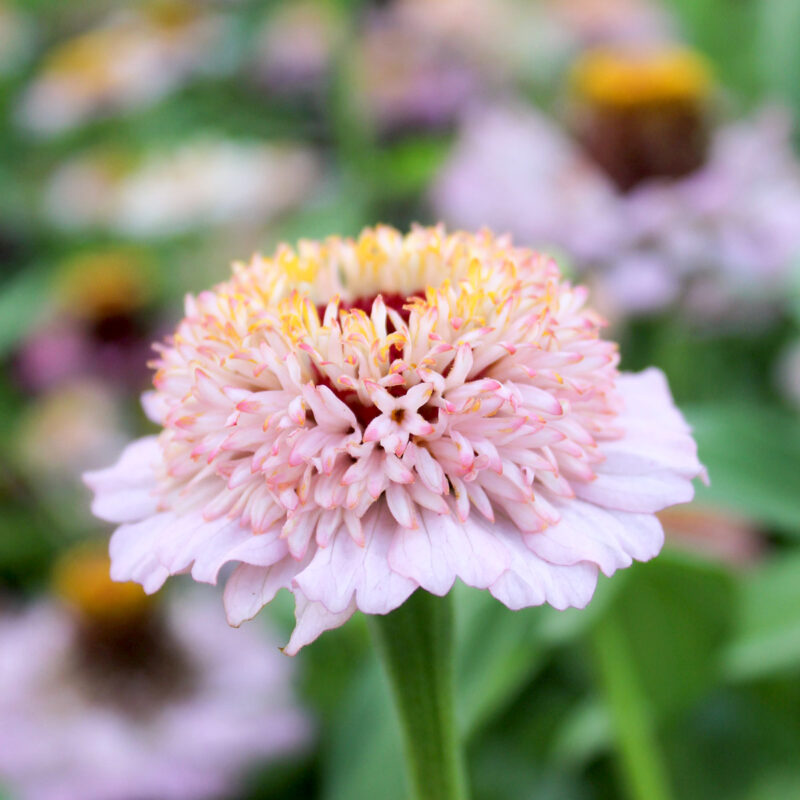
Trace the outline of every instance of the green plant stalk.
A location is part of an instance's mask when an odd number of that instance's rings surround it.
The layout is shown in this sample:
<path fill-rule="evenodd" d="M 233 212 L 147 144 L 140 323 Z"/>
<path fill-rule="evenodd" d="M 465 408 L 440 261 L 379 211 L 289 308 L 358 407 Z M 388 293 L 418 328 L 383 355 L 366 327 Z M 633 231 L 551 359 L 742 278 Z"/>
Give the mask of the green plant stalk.
<path fill-rule="evenodd" d="M 385 616 L 369 616 L 371 631 L 389 678 L 402 729 L 411 800 L 467 800 L 468 794 L 461 745 L 455 719 L 454 694 L 454 645 L 452 596 L 438 597 L 419 589 L 401 606 Z"/>
<path fill-rule="evenodd" d="M 651 717 L 626 645 L 625 634 L 612 610 L 597 625 L 593 635 L 599 677 L 612 722 L 621 770 L 630 800 L 672 800 L 672 793 Z"/>

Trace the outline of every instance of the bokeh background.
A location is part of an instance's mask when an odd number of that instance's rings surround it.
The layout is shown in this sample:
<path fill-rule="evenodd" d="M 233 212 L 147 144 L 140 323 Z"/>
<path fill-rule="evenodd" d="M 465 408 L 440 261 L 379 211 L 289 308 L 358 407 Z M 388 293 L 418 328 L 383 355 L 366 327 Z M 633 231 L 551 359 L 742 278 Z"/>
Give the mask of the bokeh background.
<path fill-rule="evenodd" d="M 567 272 L 590 286 L 621 347 L 623 369 L 661 366 L 694 429 L 712 480 L 692 505 L 663 514 L 668 546 L 657 560 L 604 580 L 587 611 L 508 610 L 485 594 L 458 588 L 459 710 L 476 800 L 729 798 L 735 800 L 800 798 L 800 142 L 800 4 L 795 0 L 293 0 L 154 0 L 150 2 L 1 0 L 0 16 L 0 799 L 133 800 L 189 797 L 402 800 L 405 792 L 396 721 L 363 621 L 357 617 L 290 660 L 277 653 L 291 626 L 291 604 L 283 597 L 240 632 L 250 644 L 218 634 L 223 607 L 179 586 L 150 606 L 105 587 L 95 562 L 110 530 L 91 517 L 81 472 L 111 463 L 127 439 L 150 430 L 137 402 L 149 379 L 150 343 L 168 334 L 181 314 L 182 297 L 224 278 L 232 261 L 295 239 L 352 234 L 375 222 L 491 228 L 556 254 Z M 203 657 L 225 650 L 236 670 Z"/>

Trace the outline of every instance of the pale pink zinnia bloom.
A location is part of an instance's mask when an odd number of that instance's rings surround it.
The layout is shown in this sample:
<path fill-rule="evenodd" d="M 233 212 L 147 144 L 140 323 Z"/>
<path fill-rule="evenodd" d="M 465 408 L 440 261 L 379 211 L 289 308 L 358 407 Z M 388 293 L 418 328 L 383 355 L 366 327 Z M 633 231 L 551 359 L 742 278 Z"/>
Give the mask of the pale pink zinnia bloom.
<path fill-rule="evenodd" d="M 585 306 L 586 290 L 564 282 L 553 260 L 487 233 L 446 235 L 443 228 L 415 228 L 408 236 L 383 226 L 365 230 L 357 240 L 330 238 L 236 266 L 232 280 L 186 301 L 186 316 L 171 340 L 160 348 L 154 391 L 145 396 L 145 408 L 164 431 L 130 444 L 115 467 L 87 475 L 97 516 L 120 524 L 111 541 L 112 575 L 156 591 L 169 575 L 190 570 L 196 580 L 214 582 L 225 562 L 238 562 L 224 590 L 228 619 L 235 626 L 252 616 L 284 586 L 296 595 L 297 626 L 286 650 L 291 654 L 358 610 L 382 615 L 401 605 L 418 586 L 443 596 L 457 579 L 490 592 L 512 609 L 548 602 L 559 609 L 587 604 L 599 575 L 657 555 L 664 539 L 655 511 L 693 498 L 692 479 L 702 473 L 694 442 L 660 372 L 618 374 L 616 345 L 600 338 L 601 319 Z"/>

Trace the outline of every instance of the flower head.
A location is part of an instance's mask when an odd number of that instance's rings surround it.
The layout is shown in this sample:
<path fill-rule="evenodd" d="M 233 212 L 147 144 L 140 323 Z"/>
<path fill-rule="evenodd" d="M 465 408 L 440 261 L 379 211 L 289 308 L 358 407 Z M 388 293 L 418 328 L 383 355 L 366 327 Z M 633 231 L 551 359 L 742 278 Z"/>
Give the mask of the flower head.
<path fill-rule="evenodd" d="M 519 107 L 491 107 L 475 110 L 466 120 L 456 147 L 430 192 L 434 209 L 450 224 L 462 226 L 485 224 L 510 232 L 519 240 L 536 247 L 563 249 L 581 275 L 600 286 L 608 313 L 647 314 L 678 304 L 694 322 L 764 322 L 776 316 L 763 313 L 775 301 L 785 302 L 794 264 L 800 254 L 800 165 L 793 150 L 788 116 L 777 109 L 762 111 L 753 118 L 717 127 L 712 133 L 708 155 L 703 165 L 681 178 L 650 177 L 623 194 L 596 161 L 553 122 L 531 109 Z M 634 158 L 630 168 L 638 173 L 644 162 Z M 615 148 L 613 153 L 631 155 L 634 150 Z"/>
<path fill-rule="evenodd" d="M 199 137 L 178 147 L 151 153 L 139 163 L 121 150 L 95 150 L 71 159 L 59 167 L 49 180 L 46 192 L 46 218 L 55 227 L 72 233 L 88 229 L 105 230 L 136 238 L 168 236 L 222 224 L 262 225 L 305 202 L 318 182 L 321 170 L 319 159 L 305 146 L 283 142 L 258 143 Z"/>
<path fill-rule="evenodd" d="M 118 579 L 135 579 L 154 592 L 170 574 L 190 570 L 197 580 L 213 582 L 224 562 L 241 562 L 226 585 L 225 604 L 233 625 L 252 616 L 283 586 L 296 594 L 298 623 L 287 651 L 292 652 L 358 610 L 387 614 L 419 587 L 440 595 L 449 591 L 455 579 L 490 591 L 512 609 L 547 602 L 560 608 L 587 604 L 600 569 L 607 573 L 658 553 L 663 535 L 653 512 L 692 497 L 692 480 L 701 470 L 686 424 L 673 406 L 663 376 L 654 370 L 633 377 L 618 374 L 616 345 L 600 338 L 601 318 L 585 307 L 586 291 L 563 281 L 554 260 L 487 233 L 447 235 L 442 228 L 416 228 L 406 236 L 389 227 L 376 227 L 351 240 L 337 238 L 280 248 L 273 257 L 237 265 L 231 280 L 186 302 L 186 316 L 156 362 L 155 391 L 145 396 L 145 408 L 164 431 L 130 445 L 115 467 L 85 477 L 96 493 L 94 513 L 121 524 L 111 540 L 112 574 Z"/>
<path fill-rule="evenodd" d="M 97 117 L 150 105 L 178 88 L 193 76 L 221 69 L 215 54 L 224 50 L 228 22 L 223 14 L 204 12 L 195 4 L 181 0 L 157 0 L 112 13 L 97 26 L 56 46 L 47 54 L 41 71 L 23 94 L 18 113 L 21 125 L 36 134 L 46 136 L 59 134 Z"/>
<path fill-rule="evenodd" d="M 15 796 L 39 800 L 78 797 L 88 800 L 186 800 L 227 796 L 251 765 L 299 752 L 309 740 L 311 725 L 295 702 L 290 687 L 292 669 L 262 630 L 232 634 L 212 601 L 192 594 L 149 599 L 137 585 L 110 582 L 108 558 L 84 548 L 68 554 L 55 570 L 55 596 L 17 613 L 0 615 L 0 780 Z"/>
<path fill-rule="evenodd" d="M 576 132 L 587 151 L 622 191 L 627 191 L 649 179 L 678 177 L 691 173 L 704 163 L 708 151 L 707 100 L 711 84 L 710 71 L 699 55 L 690 50 L 662 46 L 643 49 L 612 48 L 590 51 L 577 61 L 573 70 L 573 82 L 576 99 Z"/>

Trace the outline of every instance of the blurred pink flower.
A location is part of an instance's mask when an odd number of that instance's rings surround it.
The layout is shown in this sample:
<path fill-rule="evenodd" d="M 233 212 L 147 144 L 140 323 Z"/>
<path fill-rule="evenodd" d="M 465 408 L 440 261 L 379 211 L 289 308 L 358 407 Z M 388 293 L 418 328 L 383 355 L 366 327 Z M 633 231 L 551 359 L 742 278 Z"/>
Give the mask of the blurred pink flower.
<path fill-rule="evenodd" d="M 314 0 L 295 0 L 295 2 L 279 5 L 267 15 L 257 37 L 252 66 L 258 80 L 269 89 L 282 94 L 300 92 L 323 93 L 330 78 L 336 49 L 344 34 L 344 20 L 338 15 L 334 6 Z"/>
<path fill-rule="evenodd" d="M 40 307 L 38 324 L 20 345 L 14 357 L 15 376 L 25 389 L 35 392 L 48 391 L 71 379 L 93 376 L 140 391 L 146 378 L 144 364 L 151 351 L 149 342 L 150 336 L 142 319 L 153 294 L 153 275 L 146 258 L 137 251 L 122 247 L 96 247 L 67 258 L 58 264 L 47 297 Z"/>
<path fill-rule="evenodd" d="M 800 168 L 791 147 L 788 117 L 772 110 L 753 119 L 720 127 L 714 132 L 708 159 L 700 169 L 681 179 L 646 180 L 623 195 L 567 135 L 535 110 L 518 108 L 481 109 L 466 119 L 459 142 L 431 191 L 434 208 L 448 223 L 461 226 L 487 225 L 511 232 L 519 241 L 538 247 L 562 249 L 580 274 L 591 274 L 618 311 L 636 314 L 659 310 L 679 300 L 690 314 L 699 319 L 737 316 L 755 307 L 755 300 L 779 300 L 800 257 Z"/>
<path fill-rule="evenodd" d="M 214 582 L 223 563 L 241 562 L 226 584 L 225 605 L 232 625 L 254 616 L 283 586 L 295 593 L 297 625 L 287 649 L 290 654 L 355 613 L 384 614 L 402 604 L 418 586 L 443 596 L 457 579 L 490 592 L 512 609 L 548 602 L 557 608 L 586 605 L 599 575 L 657 555 L 664 536 L 654 512 L 693 497 L 692 479 L 702 473 L 694 442 L 660 371 L 619 375 L 616 345 L 598 337 L 602 320 L 584 305 L 587 291 L 564 282 L 554 261 L 487 233 L 446 235 L 441 228 L 416 228 L 404 236 L 390 227 L 377 227 L 352 240 L 307 241 L 237 267 L 231 281 L 186 302 L 186 317 L 161 351 L 154 392 L 144 396 L 145 409 L 164 431 L 130 444 L 115 467 L 86 475 L 97 516 L 120 524 L 111 541 L 112 577 L 137 581 L 152 593 L 172 574 L 189 570 L 198 581 Z"/>
<path fill-rule="evenodd" d="M 93 379 L 74 378 L 63 382 L 55 389 L 29 402 L 18 420 L 15 433 L 16 454 L 25 470 L 40 483 L 49 479 L 70 479 L 77 482 L 85 470 L 95 468 L 114 456 L 126 440 L 123 412 L 118 395 L 110 384 Z"/>
<path fill-rule="evenodd" d="M 476 72 L 485 88 L 522 82 L 538 86 L 543 91 L 550 92 L 559 79 L 563 69 L 578 52 L 591 45 L 625 42 L 638 44 L 663 40 L 670 34 L 671 22 L 663 8 L 647 0 L 550 0 L 545 2 L 518 0 L 395 0 L 391 5 L 391 17 L 406 29 L 414 32 L 415 40 L 431 43 L 441 51 L 451 52 L 463 64 Z"/>
<path fill-rule="evenodd" d="M 392 7 L 381 13 L 372 13 L 354 51 L 352 89 L 363 112 L 380 134 L 389 135 L 408 128 L 439 129 L 452 125 L 478 89 L 477 75 L 449 42 L 430 37 L 406 23 Z"/>
<path fill-rule="evenodd" d="M 174 660 L 158 668 L 174 670 L 175 685 L 162 686 L 151 664 L 103 673 L 98 667 L 87 674 L 87 664 L 76 655 L 81 646 L 78 622 L 62 605 L 46 600 L 20 613 L 0 616 L 0 780 L 19 800 L 184 800 L 225 796 L 251 766 L 299 751 L 310 738 L 310 722 L 293 702 L 290 689 L 291 667 L 261 630 L 233 631 L 224 622 L 214 604 L 195 595 L 170 599 L 167 605 L 167 628 L 177 652 L 168 651 Z"/>
<path fill-rule="evenodd" d="M 763 557 L 767 544 L 767 539 L 753 521 L 732 512 L 710 507 L 699 507 L 694 505 L 672 508 L 658 514 L 665 529 L 668 544 L 738 567 L 752 566 Z"/>

